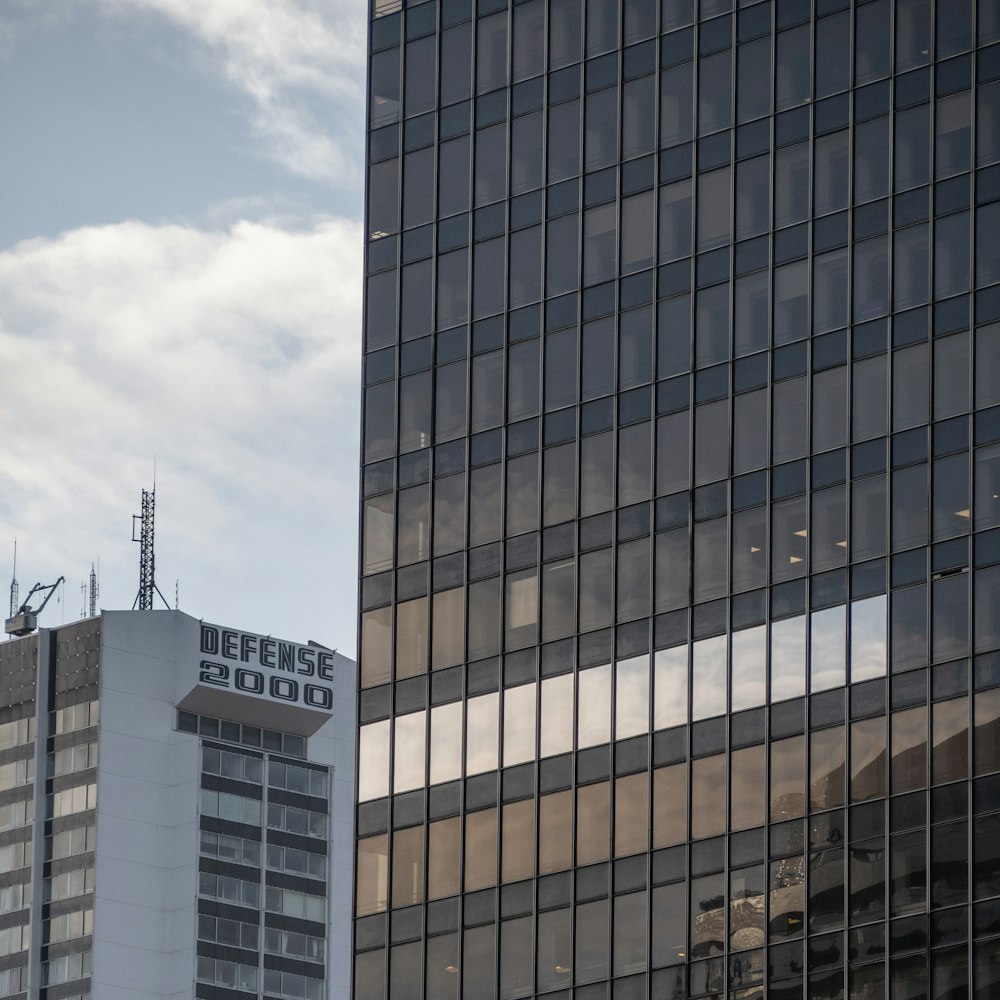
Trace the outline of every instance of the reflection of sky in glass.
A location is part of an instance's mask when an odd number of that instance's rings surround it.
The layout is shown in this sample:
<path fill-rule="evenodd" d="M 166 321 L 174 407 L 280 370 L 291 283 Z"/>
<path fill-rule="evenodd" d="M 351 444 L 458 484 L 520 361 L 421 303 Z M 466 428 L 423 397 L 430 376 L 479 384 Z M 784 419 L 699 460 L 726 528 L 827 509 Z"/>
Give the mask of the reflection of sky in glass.
<path fill-rule="evenodd" d="M 611 702 L 611 665 L 607 664 L 578 673 L 578 747 L 582 748 L 610 742 Z"/>
<path fill-rule="evenodd" d="M 462 720 L 461 701 L 433 708 L 431 714 L 431 741 L 430 784 L 453 780 L 461 777 L 461 748 Z"/>
<path fill-rule="evenodd" d="M 359 782 L 358 797 L 361 802 L 388 795 L 389 767 L 389 742 L 390 724 L 389 719 L 361 727 L 359 743 Z"/>
<path fill-rule="evenodd" d="M 812 691 L 820 691 L 844 685 L 846 681 L 846 606 L 842 605 L 811 613 L 810 675 Z"/>
<path fill-rule="evenodd" d="M 654 729 L 662 729 L 687 723 L 688 655 L 687 645 L 655 652 Z"/>
<path fill-rule="evenodd" d="M 724 714 L 726 710 L 727 656 L 727 639 L 724 635 L 698 641 L 693 644 L 693 660 L 692 675 L 693 681 L 692 718 L 696 720 Z"/>
<path fill-rule="evenodd" d="M 805 616 L 797 616 L 773 623 L 771 627 L 771 701 L 778 701 L 803 695 L 805 691 Z"/>
<path fill-rule="evenodd" d="M 766 626 L 762 625 L 753 628 L 734 632 L 732 636 L 731 691 L 732 710 L 737 711 L 763 705 L 766 699 Z"/>
<path fill-rule="evenodd" d="M 499 736 L 499 693 L 494 692 L 469 699 L 467 703 L 467 731 L 466 768 L 467 774 L 476 774 L 495 769 L 497 765 L 497 759 Z"/>
<path fill-rule="evenodd" d="M 616 740 L 649 732 L 649 657 L 644 655 L 627 660 L 618 662 L 616 666 L 616 721 L 615 736 Z"/>
<path fill-rule="evenodd" d="M 851 603 L 851 681 L 855 682 L 885 675 L 887 661 L 886 638 L 886 622 L 887 600 L 885 594 Z"/>
<path fill-rule="evenodd" d="M 424 784 L 424 769 L 426 732 L 425 711 L 421 711 L 396 717 L 395 724 L 393 787 L 394 794 L 420 787 Z"/>
<path fill-rule="evenodd" d="M 574 701 L 573 694 L 574 674 L 565 674 L 560 676 L 542 680 L 541 688 L 540 757 L 547 757 L 572 750 Z"/>
<path fill-rule="evenodd" d="M 535 721 L 536 683 L 531 683 L 508 689 L 504 692 L 504 739 L 503 762 L 505 767 L 533 760 L 535 756 Z"/>

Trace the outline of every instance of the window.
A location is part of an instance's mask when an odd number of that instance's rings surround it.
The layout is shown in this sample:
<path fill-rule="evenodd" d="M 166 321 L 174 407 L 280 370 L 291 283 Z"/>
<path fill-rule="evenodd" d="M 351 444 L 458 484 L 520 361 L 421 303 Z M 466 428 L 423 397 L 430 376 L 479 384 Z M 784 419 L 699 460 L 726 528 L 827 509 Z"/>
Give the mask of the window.
<path fill-rule="evenodd" d="M 45 923 L 44 932 L 44 942 L 49 943 L 56 943 L 70 940 L 93 934 L 93 909 L 87 909 L 66 914 L 50 919 Z"/>
<path fill-rule="evenodd" d="M 260 883 L 247 881 L 225 876 L 202 872 L 199 875 L 199 894 L 204 897 L 255 909 L 259 907 L 260 895 Z"/>
<path fill-rule="evenodd" d="M 58 776 L 98 766 L 98 745 L 95 741 L 60 750 L 49 755 L 49 776 Z"/>
<path fill-rule="evenodd" d="M 91 974 L 92 960 L 92 951 L 87 951 L 82 953 L 56 958 L 42 964 L 42 979 L 43 985 L 55 985 L 81 979 Z M 199 958 L 199 965 L 203 960 Z"/>
<path fill-rule="evenodd" d="M 268 766 L 268 782 L 269 786 L 283 789 L 325 799 L 328 795 L 328 775 L 326 771 L 311 769 L 270 759 Z"/>
<path fill-rule="evenodd" d="M 35 761 L 32 757 L 0 765 L 0 790 L 7 790 L 30 783 L 34 780 L 35 772 Z"/>
<path fill-rule="evenodd" d="M 97 803 L 97 795 L 96 782 L 64 790 L 53 794 L 49 800 L 50 816 L 56 818 L 95 808 Z"/>
<path fill-rule="evenodd" d="M 322 980 L 286 972 L 281 972 L 264 968 L 263 983 L 264 989 L 267 994 L 293 1000 L 323 1000 L 324 994 L 324 984 Z"/>
<path fill-rule="evenodd" d="M 218 749 L 205 746 L 202 751 L 202 773 L 218 775 L 240 781 L 253 782 L 259 784 L 262 780 L 262 762 L 260 758 Z"/>
<path fill-rule="evenodd" d="M 0 931 L 0 956 L 6 956 L 27 950 L 30 946 L 30 926 L 25 925 L 6 928 Z"/>
<path fill-rule="evenodd" d="M 95 850 L 95 826 L 87 826 L 59 832 L 52 835 L 48 842 L 48 856 L 51 861 Z"/>
<path fill-rule="evenodd" d="M 275 803 L 269 803 L 267 810 L 267 828 L 285 831 L 311 837 L 322 838 L 327 837 L 328 817 L 326 813 Z"/>
<path fill-rule="evenodd" d="M 315 879 L 325 880 L 327 873 L 327 859 L 325 855 L 269 843 L 267 847 L 267 869 L 287 872 Z"/>
<path fill-rule="evenodd" d="M 218 858 L 222 860 L 254 867 L 260 867 L 261 846 L 259 841 L 206 831 L 200 831 L 200 853 L 205 856 Z"/>
<path fill-rule="evenodd" d="M 95 700 L 55 711 L 52 715 L 52 731 L 55 735 L 82 730 L 91 726 L 97 725 L 99 718 L 99 703 Z"/>
<path fill-rule="evenodd" d="M 52 876 L 47 880 L 45 889 L 46 901 L 48 902 L 71 898 L 93 892 L 94 886 L 94 867 L 86 867 L 65 872 Z"/>
<path fill-rule="evenodd" d="M 30 906 L 31 898 L 31 883 L 17 883 L 0 889 L 0 915 L 20 910 Z"/>
<path fill-rule="evenodd" d="M 269 953 L 279 955 L 286 955 L 300 960 L 320 963 L 324 961 L 325 955 L 325 938 L 274 928 L 265 928 L 264 935 L 264 950 Z"/>
<path fill-rule="evenodd" d="M 33 742 L 36 737 L 36 721 L 34 717 L 17 720 L 0 725 L 0 750 L 6 750 L 16 746 L 24 745 Z"/>
<path fill-rule="evenodd" d="M 265 892 L 265 911 L 279 913 L 287 916 L 319 922 L 326 921 L 326 901 L 324 897 L 291 890 L 267 886 Z"/>
<path fill-rule="evenodd" d="M 201 811 L 202 815 L 219 818 L 249 825 L 260 825 L 261 819 L 261 801 L 257 799 L 252 799 L 228 793 L 201 789 Z"/>
<path fill-rule="evenodd" d="M 212 959 L 198 956 L 197 961 L 197 980 L 241 990 L 257 992 L 258 972 L 257 967 L 221 960 Z"/>

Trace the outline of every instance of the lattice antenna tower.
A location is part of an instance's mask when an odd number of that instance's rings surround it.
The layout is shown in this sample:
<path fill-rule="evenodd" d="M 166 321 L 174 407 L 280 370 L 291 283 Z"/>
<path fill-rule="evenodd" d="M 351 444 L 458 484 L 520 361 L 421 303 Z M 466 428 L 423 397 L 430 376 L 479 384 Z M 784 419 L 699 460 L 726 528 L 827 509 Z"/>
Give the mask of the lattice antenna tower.
<path fill-rule="evenodd" d="M 16 576 L 17 541 L 15 537 L 14 544 L 14 555 L 12 577 L 10 588 L 9 617 L 12 618 L 16 615 L 19 607 L 19 586 Z"/>
<path fill-rule="evenodd" d="M 93 563 L 89 579 L 88 591 L 89 595 L 89 617 L 92 618 L 96 617 L 97 611 L 97 601 L 99 594 L 99 579 Z"/>
<path fill-rule="evenodd" d="M 152 610 L 154 606 L 154 595 L 158 594 L 166 607 L 170 607 L 155 582 L 155 482 L 152 490 L 141 490 L 141 513 L 133 516 L 133 533 L 132 540 L 140 544 L 139 588 L 132 610 Z M 138 539 L 136 535 L 136 521 L 140 521 L 140 531 Z"/>

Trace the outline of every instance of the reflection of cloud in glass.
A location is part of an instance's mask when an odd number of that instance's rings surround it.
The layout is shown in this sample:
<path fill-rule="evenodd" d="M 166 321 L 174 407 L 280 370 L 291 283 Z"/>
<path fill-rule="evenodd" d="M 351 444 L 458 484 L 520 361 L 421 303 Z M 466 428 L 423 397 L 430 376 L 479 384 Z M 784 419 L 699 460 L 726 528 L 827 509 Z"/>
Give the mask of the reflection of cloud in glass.
<path fill-rule="evenodd" d="M 647 654 L 616 663 L 615 728 L 615 740 L 646 733 L 649 729 L 649 658 Z"/>
<path fill-rule="evenodd" d="M 607 664 L 578 673 L 578 749 L 610 742 L 611 700 L 611 665 Z"/>
<path fill-rule="evenodd" d="M 654 729 L 662 729 L 686 723 L 688 719 L 687 693 L 688 689 L 688 647 L 684 645 L 668 649 L 658 650 L 655 654 Z"/>
<path fill-rule="evenodd" d="M 753 628 L 737 631 L 732 634 L 731 675 L 731 704 L 732 712 L 763 705 L 766 699 L 766 626 L 761 625 Z"/>
<path fill-rule="evenodd" d="M 811 613 L 811 624 L 810 674 L 812 691 L 820 691 L 844 685 L 846 678 L 846 605 L 842 605 Z"/>
<path fill-rule="evenodd" d="M 802 696 L 805 692 L 805 662 L 806 658 L 805 637 L 805 615 L 774 622 L 771 627 L 771 701 L 777 701 Z"/>
<path fill-rule="evenodd" d="M 417 788 L 424 784 L 424 771 L 426 724 L 426 709 L 413 713 L 395 717 L 395 728 L 393 787 L 394 794 Z"/>
<path fill-rule="evenodd" d="M 693 683 L 692 718 L 696 720 L 724 714 L 726 710 L 727 664 L 727 641 L 724 635 L 698 641 L 693 644 L 693 658 L 692 677 Z"/>
<path fill-rule="evenodd" d="M 362 802 L 388 795 L 389 761 L 389 746 L 390 724 L 388 719 L 360 727 L 359 756 L 358 801 Z"/>
<path fill-rule="evenodd" d="M 431 714 L 431 735 L 430 784 L 434 784 L 454 780 L 461 776 L 462 718 L 462 706 L 460 701 L 433 708 Z"/>
<path fill-rule="evenodd" d="M 504 693 L 504 740 L 503 763 L 505 767 L 525 762 L 535 758 L 535 749 L 536 683 L 531 683 L 507 689 Z"/>
<path fill-rule="evenodd" d="M 466 773 L 472 775 L 495 769 L 497 765 L 499 734 L 499 693 L 494 692 L 477 697 L 470 698 L 467 703 L 467 728 Z"/>
<path fill-rule="evenodd" d="M 885 675 L 887 661 L 886 638 L 886 620 L 887 600 L 885 594 L 851 603 L 851 681 L 855 682 Z"/>
<path fill-rule="evenodd" d="M 543 680 L 541 686 L 540 757 L 552 756 L 572 750 L 574 706 L 573 674 L 565 674 L 560 676 Z"/>

